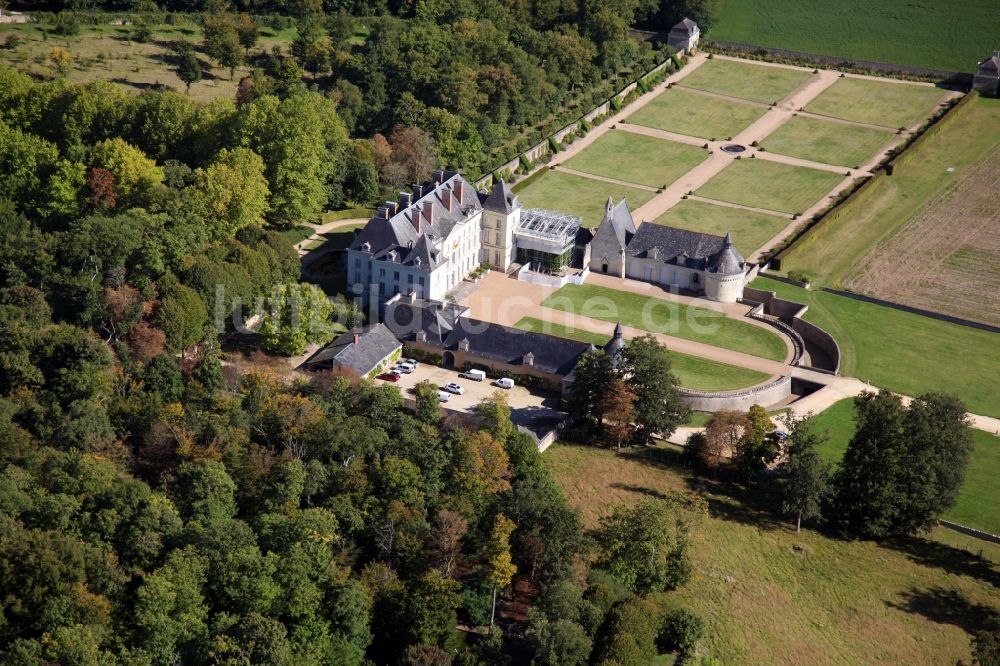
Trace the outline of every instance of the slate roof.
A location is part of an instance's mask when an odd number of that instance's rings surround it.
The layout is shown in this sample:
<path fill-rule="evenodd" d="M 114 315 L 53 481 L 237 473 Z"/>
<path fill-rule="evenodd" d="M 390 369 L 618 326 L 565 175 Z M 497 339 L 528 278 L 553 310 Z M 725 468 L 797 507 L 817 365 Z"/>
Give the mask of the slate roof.
<path fill-rule="evenodd" d="M 388 202 L 380 208 L 353 240 L 348 249 L 369 252 L 375 260 L 383 260 L 417 268 L 428 272 L 440 265 L 445 259 L 440 251 L 440 244 L 456 225 L 467 220 L 482 209 L 477 191 L 459 173 L 435 171 L 436 180 L 414 187 L 412 202 L 400 207 L 400 203 L 408 203 L 401 197 L 401 202 Z"/>
<path fill-rule="evenodd" d="M 365 376 L 374 369 L 379 362 L 400 347 L 400 342 L 388 327 L 381 323 L 376 325 L 354 329 L 341 335 L 307 361 L 307 365 L 314 368 L 320 367 L 327 368 L 337 367 L 353 369 L 359 376 Z M 355 344 L 355 335 L 359 337 Z"/>
<path fill-rule="evenodd" d="M 724 237 L 651 223 L 643 223 L 626 248 L 626 253 L 630 256 L 655 260 L 702 270 L 708 270 L 725 274 L 734 274 L 742 271 L 743 259 L 732 246 L 731 235 Z"/>
<path fill-rule="evenodd" d="M 623 335 L 623 330 L 620 322 L 618 322 L 614 330 L 613 336 L 603 348 L 605 352 L 612 360 L 612 364 L 617 368 L 620 353 L 624 348 L 626 344 Z"/>
<path fill-rule="evenodd" d="M 624 197 L 617 205 L 613 204 L 612 198 L 608 197 L 606 204 L 605 216 L 594 234 L 594 239 L 607 240 L 616 239 L 619 247 L 623 249 L 628 245 L 636 231 L 636 227 L 626 201 Z"/>
<path fill-rule="evenodd" d="M 697 24 L 692 20 L 688 18 L 685 18 L 674 26 L 671 29 L 670 33 L 681 33 L 687 35 L 693 35 L 698 29 Z"/>
<path fill-rule="evenodd" d="M 514 210 L 521 205 L 505 180 L 500 179 L 493 189 L 485 199 L 482 204 L 483 208 L 487 210 L 504 214 L 510 214 Z"/>
<path fill-rule="evenodd" d="M 566 376 L 573 370 L 580 356 L 592 347 L 588 344 L 540 333 L 532 332 L 465 317 L 461 317 L 440 346 L 445 350 L 458 350 L 460 343 L 467 341 L 469 345 L 468 353 L 482 358 L 491 359 L 511 365 L 524 365 L 524 356 L 530 352 L 533 356 L 533 367 L 544 372 Z"/>
<path fill-rule="evenodd" d="M 445 351 L 458 351 L 461 344 L 468 340 L 470 354 L 512 365 L 523 365 L 525 354 L 533 354 L 533 367 L 544 372 L 566 376 L 571 373 L 581 354 L 591 349 L 591 345 L 545 334 L 532 332 L 465 317 L 466 309 L 458 306 L 415 299 L 400 298 L 387 306 L 385 323 L 400 340 L 409 341 L 418 340 L 418 334 L 423 333 L 421 341 Z"/>
<path fill-rule="evenodd" d="M 994 53 L 991 57 L 978 64 L 977 74 L 983 75 L 989 72 L 1000 73 L 1000 53 Z"/>

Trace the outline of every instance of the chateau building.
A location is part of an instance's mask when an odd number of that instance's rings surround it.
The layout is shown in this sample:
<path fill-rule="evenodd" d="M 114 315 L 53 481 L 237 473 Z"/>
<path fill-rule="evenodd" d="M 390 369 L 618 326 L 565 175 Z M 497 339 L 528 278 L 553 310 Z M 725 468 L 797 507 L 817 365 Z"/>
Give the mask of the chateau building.
<path fill-rule="evenodd" d="M 636 226 L 624 199 L 616 205 L 608 198 L 605 215 L 591 242 L 590 271 L 646 281 L 702 294 L 709 299 L 724 302 L 734 302 L 740 297 L 749 278 L 748 265 L 733 245 L 730 233 L 724 237 L 649 223 Z"/>
<path fill-rule="evenodd" d="M 582 234 L 580 218 L 550 211 L 523 208 L 506 182 L 501 179 L 489 193 L 478 191 L 458 173 L 436 170 L 431 181 L 413 187 L 412 192 L 400 192 L 398 200 L 385 203 L 356 236 L 347 250 L 347 287 L 368 302 L 374 298 L 381 305 L 397 294 L 412 294 L 422 300 L 439 301 L 483 262 L 506 273 L 514 263 L 530 265 L 533 270 L 555 272 L 585 256 L 589 234 Z"/>

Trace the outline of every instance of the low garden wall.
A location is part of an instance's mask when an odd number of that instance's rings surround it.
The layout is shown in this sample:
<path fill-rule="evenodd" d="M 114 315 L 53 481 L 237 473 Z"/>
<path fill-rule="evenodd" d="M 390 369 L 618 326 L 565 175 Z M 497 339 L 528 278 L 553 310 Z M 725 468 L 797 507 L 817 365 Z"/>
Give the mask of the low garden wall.
<path fill-rule="evenodd" d="M 682 402 L 695 411 L 713 412 L 728 410 L 746 411 L 754 404 L 765 406 L 776 404 L 791 396 L 792 376 L 782 376 L 773 382 L 754 387 L 735 391 L 711 392 L 698 391 L 690 389 L 680 388 L 679 392 Z"/>
<path fill-rule="evenodd" d="M 796 316 L 792 321 L 792 327 L 803 339 L 821 349 L 830 359 L 832 368 L 812 368 L 821 371 L 828 371 L 834 375 L 838 374 L 841 361 L 841 354 L 838 343 L 829 333 L 814 324 Z"/>
<path fill-rule="evenodd" d="M 828 332 L 802 318 L 808 310 L 808 306 L 803 304 L 777 297 L 776 292 L 754 288 L 749 286 L 744 288 L 744 299 L 754 301 L 763 304 L 765 313 L 779 318 L 789 323 L 792 329 L 806 341 L 814 345 L 824 352 L 830 359 L 831 368 L 812 368 L 820 371 L 831 372 L 837 375 L 841 362 L 841 353 L 838 343 Z"/>

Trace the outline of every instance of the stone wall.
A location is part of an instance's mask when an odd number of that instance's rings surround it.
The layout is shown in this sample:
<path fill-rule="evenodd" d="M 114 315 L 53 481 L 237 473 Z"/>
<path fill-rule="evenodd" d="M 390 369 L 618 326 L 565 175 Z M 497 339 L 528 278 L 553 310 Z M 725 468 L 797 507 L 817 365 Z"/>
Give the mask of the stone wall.
<path fill-rule="evenodd" d="M 803 316 L 808 309 L 806 305 L 799 303 L 782 299 L 776 296 L 775 292 L 763 290 L 747 286 L 743 291 L 744 298 L 759 302 L 763 304 L 767 314 L 784 319 L 792 319 Z"/>
<path fill-rule="evenodd" d="M 826 370 L 838 375 L 841 361 L 841 354 L 838 343 L 829 333 L 817 326 L 799 317 L 794 317 L 791 323 L 793 329 L 804 339 L 825 352 L 830 359 L 832 368 L 813 368 L 821 371 Z"/>
<path fill-rule="evenodd" d="M 742 390 L 723 392 L 704 392 L 681 388 L 679 390 L 682 401 L 692 409 L 697 411 L 712 412 L 727 410 L 747 411 L 754 404 L 765 406 L 776 404 L 791 396 L 791 390 L 792 380 L 791 376 L 782 376 L 773 382 Z"/>

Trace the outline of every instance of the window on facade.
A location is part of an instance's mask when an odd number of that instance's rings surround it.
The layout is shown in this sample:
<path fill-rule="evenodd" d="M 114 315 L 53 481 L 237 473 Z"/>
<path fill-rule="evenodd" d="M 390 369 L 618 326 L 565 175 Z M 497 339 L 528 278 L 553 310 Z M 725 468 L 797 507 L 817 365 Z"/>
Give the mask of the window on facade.
<path fill-rule="evenodd" d="M 379 286 L 379 293 L 380 295 L 385 293 L 385 285 L 382 283 L 380 283 Z"/>
<path fill-rule="evenodd" d="M 384 278 L 386 273 L 386 270 L 383 268 L 382 267 L 379 271 L 379 273 L 380 277 Z"/>
<path fill-rule="evenodd" d="M 407 282 L 412 285 L 414 281 L 414 276 L 411 274 L 410 273 L 407 277 Z"/>
<path fill-rule="evenodd" d="M 396 281 L 400 280 L 399 279 L 399 273 L 398 271 L 394 271 L 394 275 L 393 279 Z"/>
<path fill-rule="evenodd" d="M 418 283 L 422 288 L 424 285 L 424 278 L 425 277 L 421 276 L 418 279 Z"/>
<path fill-rule="evenodd" d="M 496 232 L 496 236 L 495 234 L 496 240 L 496 244 L 499 245 L 501 244 L 500 233 L 501 232 Z"/>
<path fill-rule="evenodd" d="M 394 288 L 393 292 L 394 294 L 398 294 L 400 290 L 398 285 L 397 284 Z"/>

